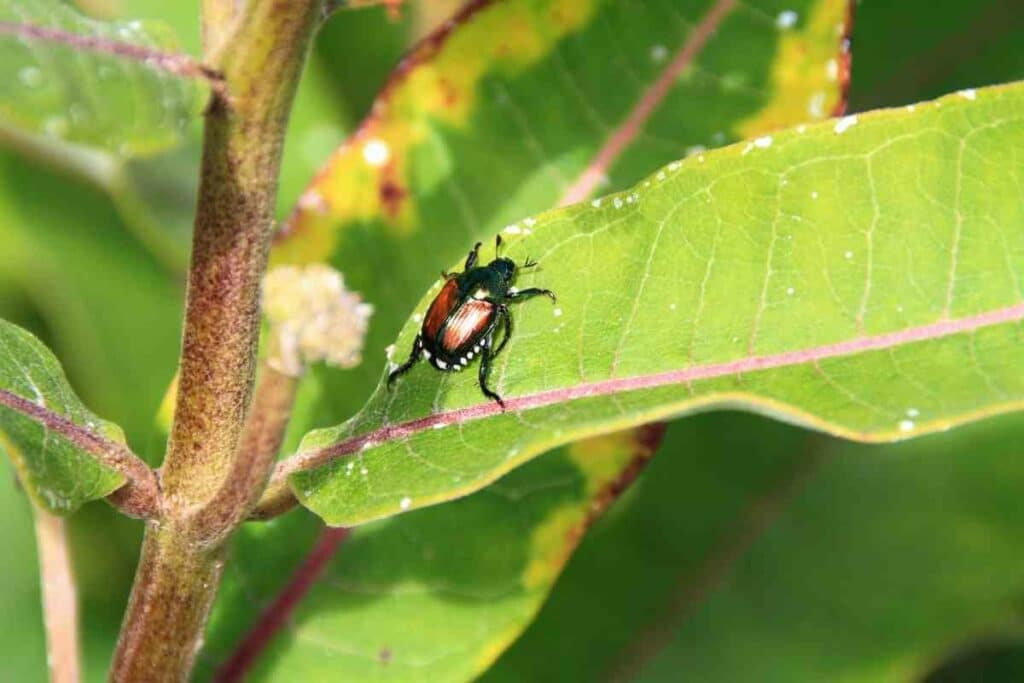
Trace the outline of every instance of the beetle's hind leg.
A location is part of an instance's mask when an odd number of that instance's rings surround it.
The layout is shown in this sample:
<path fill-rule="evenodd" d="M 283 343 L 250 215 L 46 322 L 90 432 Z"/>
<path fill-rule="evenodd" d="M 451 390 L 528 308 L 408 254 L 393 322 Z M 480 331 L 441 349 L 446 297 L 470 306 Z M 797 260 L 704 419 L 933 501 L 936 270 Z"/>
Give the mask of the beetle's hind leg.
<path fill-rule="evenodd" d="M 504 411 L 505 404 L 502 398 L 495 392 L 488 388 L 487 384 L 487 380 L 490 369 L 493 356 L 491 346 L 492 348 L 494 333 L 494 326 L 483 339 L 478 376 L 479 385 L 483 394 L 487 397 L 497 402 Z"/>
<path fill-rule="evenodd" d="M 421 336 L 417 333 L 410 355 L 406 361 L 389 373 L 387 381 L 387 387 L 391 388 L 395 379 L 408 371 L 419 361 L 423 351 L 423 345 Z"/>

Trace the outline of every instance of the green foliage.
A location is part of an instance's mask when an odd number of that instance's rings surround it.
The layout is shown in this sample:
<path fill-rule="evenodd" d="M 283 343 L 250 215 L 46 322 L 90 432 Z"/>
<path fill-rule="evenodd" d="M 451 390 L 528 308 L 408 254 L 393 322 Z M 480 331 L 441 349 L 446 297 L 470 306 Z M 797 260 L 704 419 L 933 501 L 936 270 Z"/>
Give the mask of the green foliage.
<path fill-rule="evenodd" d="M 150 63 L 154 60 L 84 46 L 88 44 L 119 44 L 153 53 L 173 53 L 176 42 L 165 28 L 139 22 L 103 22 L 86 18 L 59 0 L 1 0 L 0 13 L 0 84 L 0 123 L 55 140 L 78 143 L 128 156 L 156 152 L 176 144 L 198 107 L 201 89 L 195 79 L 174 75 Z"/>
<path fill-rule="evenodd" d="M 956 95 L 910 110 L 884 112 L 799 128 L 672 164 L 631 189 L 584 205 L 550 212 L 505 229 L 514 239 L 506 253 L 519 262 L 534 256 L 542 266 L 519 277 L 518 287 L 546 286 L 560 295 L 556 307 L 543 300 L 515 306 L 514 335 L 494 367 L 492 384 L 510 405 L 506 413 L 480 394 L 474 372 L 441 374 L 424 366 L 406 375 L 393 394 L 382 387 L 359 416 L 339 427 L 312 433 L 300 446 L 300 457 L 336 461 L 291 477 L 300 500 L 332 524 L 349 525 L 397 512 L 402 498 L 415 507 L 465 494 L 556 444 L 717 405 L 742 405 L 792 421 L 860 440 L 894 440 L 1019 406 L 1024 388 L 1014 370 L 1023 360 L 1019 340 L 1024 244 L 1014 226 L 1024 223 L 1024 213 L 1013 175 L 1016 147 L 1024 141 L 1024 87 L 1012 86 Z M 409 348 L 437 282 L 397 340 L 400 351 Z M 352 477 L 349 462 L 369 471 L 366 477 Z M 410 425 L 408 432 L 390 436 L 396 425 Z"/>
<path fill-rule="evenodd" d="M 27 402 L 40 413 L 55 414 L 84 430 L 123 444 L 123 433 L 116 425 L 102 420 L 87 410 L 71 389 L 57 360 L 33 335 L 5 321 L 0 320 L 0 398 L 4 406 L 0 408 L 0 443 L 14 463 L 27 490 L 40 505 L 53 512 L 67 515 L 85 502 L 106 496 L 125 481 L 121 475 L 98 463 L 92 454 L 67 436 L 46 426 L 40 417 L 31 417 L 24 408 L 12 403 L 8 397 Z"/>
<path fill-rule="evenodd" d="M 650 680 L 668 679 L 682 667 L 716 677 L 889 679 L 918 677 L 955 647 L 985 638 L 1013 640 L 1019 578 L 1010 541 L 1021 533 L 1013 504 L 1018 419 L 1001 418 L 898 446 L 856 447 L 743 415 L 723 414 L 681 420 L 651 470 L 578 556 L 537 624 L 494 672 L 498 680 L 593 678 L 626 668 Z M 508 223 L 550 208 L 681 43 L 711 2 L 593 3 L 503 1 L 494 6 L 591 8 L 563 38 L 541 41 L 537 60 L 503 62 L 487 49 L 529 53 L 531 32 L 523 29 L 503 43 L 472 23 L 457 30 L 468 37 L 458 57 L 394 85 L 369 134 L 389 143 L 396 176 L 367 175 L 360 144 L 339 152 L 292 224 L 300 238 L 279 244 L 276 261 L 331 260 L 377 308 L 365 367 L 347 373 L 319 370 L 303 384 L 289 452 L 302 432 L 356 412 L 381 379 L 384 348 L 406 324 L 396 358 L 407 352 L 410 312 L 438 270 Z M 150 419 L 171 375 L 179 337 L 180 281 L 193 205 L 198 144 L 195 133 L 163 126 L 155 106 L 126 113 L 123 89 L 109 102 L 123 120 L 85 142 L 106 148 L 91 166 L 46 132 L 43 114 L 72 117 L 71 99 L 43 112 L 34 98 L 15 103 L 50 150 L 13 148 L 99 184 L 111 200 L 5 153 L 0 184 L 0 312 L 35 331 L 56 350 L 84 402 L 123 425 L 135 444 L 156 457 L 163 443 Z M 531 558 L 550 557 L 535 540 L 561 509 L 578 516 L 589 503 L 582 482 L 603 476 L 564 446 L 460 501 L 360 526 L 257 669 L 258 679 L 329 676 L 461 678 L 486 666 L 531 619 L 566 557 L 548 565 L 544 581 L 527 587 L 522 569 Z M 632 149 L 613 167 L 602 193 L 624 188 L 686 151 L 760 136 L 817 112 L 827 116 L 837 93 L 825 82 L 840 2 L 745 2 L 709 43 Z M 1013 0 L 941 4 L 913 1 L 861 4 L 857 16 L 854 101 L 860 108 L 910 103 L 958 89 L 1024 77 Z M 293 117 L 282 181 L 281 216 L 390 69 L 408 20 L 382 35 L 380 9 L 339 12 L 321 35 Z M 239 535 L 204 661 L 207 673 L 220 662 L 319 537 L 320 523 L 303 510 L 265 526 L 248 525 Z M 75 516 L 76 563 L 81 583 L 89 680 L 102 680 L 134 563 L 137 527 L 98 504 Z M 966 377 L 978 349 L 994 395 L 1019 374 L 1009 359 L 1019 339 L 1010 336 L 998 349 L 966 343 L 939 359 L 955 372 L 940 376 L 916 349 L 906 374 L 923 382 L 914 400 L 883 416 L 860 411 L 899 436 L 939 425 L 925 422 L 956 411 L 986 382 Z M 25 627 L 0 642 L 1 671 L 17 680 L 39 677 L 44 661 L 29 518 L 14 486 L 0 492 L 5 529 L 3 612 Z M 142 0 L 78 4 L 101 18 L 154 16 L 171 24 L 194 55 L 199 45 L 195 6 Z M 397 389 L 396 408 L 424 385 L 463 405 L 482 403 L 469 376 L 438 377 L 421 366 Z M 530 334 L 570 319 L 562 280 L 559 319 L 544 300 L 517 310 L 517 343 L 525 346 L 556 336 Z M 975 262 L 981 296 L 1010 292 L 1010 274 L 1021 262 L 1017 230 L 1009 230 L 1008 265 Z M 816 335 L 822 299 L 800 301 L 814 281 L 775 291 L 782 303 L 765 316 L 806 305 L 811 328 L 771 329 L 775 339 Z M 2 144 L 15 128 L 4 107 L 25 90 L 8 55 L 27 51 L 0 35 Z M 903 215 L 909 234 L 948 237 L 951 193 L 945 192 L 923 225 Z M 478 77 L 456 91 L 456 117 L 435 106 L 452 70 L 481 63 Z M 970 155 L 969 184 L 1002 187 L 1001 168 Z M 405 194 L 397 215 L 367 206 L 391 178 Z M 908 258 L 888 278 L 918 264 L 931 236 L 906 242 Z M 32 45 L 32 59 L 68 65 L 63 47 Z M 131 132 L 143 141 L 122 148 L 119 138 L 142 113 L 158 128 Z M 972 255 L 998 249 L 988 230 L 961 244 Z M 811 54 L 798 87 L 780 87 L 799 54 Z M 841 206 L 852 242 L 867 204 Z M 845 388 L 885 363 L 855 366 L 838 378 Z M 119 155 L 174 147 L 174 155 L 126 162 Z M 563 266 L 547 258 L 535 282 L 564 277 Z M 736 211 L 758 211 L 765 198 L 742 191 Z M 932 287 L 919 294 L 920 310 L 942 311 Z M 805 397 L 817 412 L 836 408 L 826 394 Z M 783 11 L 795 10 L 796 24 L 786 31 L 774 25 Z M 911 175 L 892 175 L 882 192 L 899 192 Z M 147 66 L 116 64 L 155 86 Z M 407 492 L 404 483 L 385 498 L 393 513 Z M 422 463 L 428 481 L 449 455 Z M 542 240 L 535 225 L 513 254 Z M 531 356 L 512 346 L 504 360 L 517 365 Z M 751 148 L 748 157 L 779 152 L 777 135 L 771 148 Z M 930 172 L 948 162 L 936 144 Z M 919 395 L 944 404 L 930 415 Z M 636 658 L 654 632 L 652 656 Z M 893 283 L 880 293 L 895 296 L 908 291 Z M 847 250 L 830 231 L 826 248 Z M 379 454 L 361 453 L 354 471 Z M 16 3 L 37 13 L 49 3 Z M 169 47 L 158 30 L 150 47 Z M 780 102 L 792 110 L 775 119 Z"/>
<path fill-rule="evenodd" d="M 703 681 L 920 680 L 951 651 L 978 644 L 1020 642 L 1019 598 L 1024 582 L 1018 539 L 1024 520 L 1018 501 L 1024 462 L 1020 457 L 1024 420 L 1009 415 L 901 444 L 869 447 L 811 434 L 751 416 L 719 413 L 677 422 L 670 429 L 663 448 L 617 513 L 585 540 L 535 624 L 483 680 L 488 682 L 534 680 L 678 680 L 680 671 L 699 671 Z M 1009 681 L 1018 679 L 1020 667 L 984 681 Z"/>
<path fill-rule="evenodd" d="M 278 680 L 287 678 L 404 681 L 413 679 L 439 681 L 469 680 L 485 670 L 531 620 L 586 528 L 650 455 L 649 445 L 633 439 L 630 433 L 615 441 L 585 441 L 557 450 L 462 501 L 359 527 L 327 565 L 324 573 L 261 663 L 253 680 Z M 323 527 L 308 514 L 294 514 L 245 532 L 237 542 L 207 640 L 205 666 L 212 667 L 222 660 L 271 600 L 291 578 L 296 565 Z"/>

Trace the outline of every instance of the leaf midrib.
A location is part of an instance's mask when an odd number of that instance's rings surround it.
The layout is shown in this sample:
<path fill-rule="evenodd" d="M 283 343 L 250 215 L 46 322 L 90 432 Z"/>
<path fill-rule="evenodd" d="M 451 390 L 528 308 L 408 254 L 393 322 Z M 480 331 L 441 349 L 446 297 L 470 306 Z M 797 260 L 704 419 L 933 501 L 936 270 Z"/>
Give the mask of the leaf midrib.
<path fill-rule="evenodd" d="M 533 393 L 505 399 L 506 411 L 514 412 L 539 408 L 573 400 L 678 384 L 818 362 L 823 360 L 880 350 L 972 332 L 982 328 L 1024 320 L 1024 302 L 961 318 L 941 318 L 935 322 L 877 335 L 862 335 L 847 340 L 824 345 L 772 354 L 747 356 L 739 359 L 649 374 L 607 379 Z M 421 418 L 381 427 L 318 450 L 297 454 L 281 462 L 275 470 L 275 479 L 328 464 L 333 460 L 376 445 L 408 437 L 425 430 L 453 424 L 460 424 L 502 414 L 502 408 L 492 401 L 458 409 L 431 414 Z"/>

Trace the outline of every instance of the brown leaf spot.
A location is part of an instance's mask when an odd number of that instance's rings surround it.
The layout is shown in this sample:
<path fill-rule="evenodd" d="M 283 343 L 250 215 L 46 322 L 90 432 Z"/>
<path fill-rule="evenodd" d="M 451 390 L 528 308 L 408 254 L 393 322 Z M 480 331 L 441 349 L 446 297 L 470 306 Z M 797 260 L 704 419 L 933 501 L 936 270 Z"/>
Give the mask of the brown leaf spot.
<path fill-rule="evenodd" d="M 381 180 L 379 187 L 379 199 L 381 205 L 390 218 L 395 219 L 399 214 L 405 199 L 408 195 L 408 191 L 397 181 L 386 174 Z"/>

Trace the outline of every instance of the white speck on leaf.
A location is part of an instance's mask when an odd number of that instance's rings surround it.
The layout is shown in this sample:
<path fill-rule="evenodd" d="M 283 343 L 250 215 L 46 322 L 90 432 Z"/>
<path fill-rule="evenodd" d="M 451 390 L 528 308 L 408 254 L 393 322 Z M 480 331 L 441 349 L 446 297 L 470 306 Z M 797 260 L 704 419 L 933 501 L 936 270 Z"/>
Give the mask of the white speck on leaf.
<path fill-rule="evenodd" d="M 826 74 L 827 78 L 831 81 L 836 81 L 838 77 L 839 68 L 838 67 L 838 62 L 834 58 L 829 60 L 826 64 Z"/>
<path fill-rule="evenodd" d="M 522 232 L 520 227 L 516 224 L 512 224 L 504 227 L 504 232 L 510 234 L 519 234 Z"/>
<path fill-rule="evenodd" d="M 812 191 L 810 195 L 812 199 L 815 199 L 815 201 L 818 197 L 819 196 L 817 191 Z"/>
<path fill-rule="evenodd" d="M 618 197 L 614 197 L 613 204 L 616 209 L 622 208 L 623 204 L 622 199 Z"/>
<path fill-rule="evenodd" d="M 898 428 L 902 432 L 908 432 L 914 429 L 915 423 L 911 420 L 903 420 L 899 422 Z"/>
<path fill-rule="evenodd" d="M 368 470 L 366 467 L 362 467 L 360 471 L 362 475 L 366 476 L 367 474 L 368 476 Z"/>
<path fill-rule="evenodd" d="M 423 318 L 422 314 L 418 313 L 414 313 L 412 316 L 412 320 L 416 323 L 418 323 L 422 322 Z"/>
<path fill-rule="evenodd" d="M 804 124 L 800 124 L 797 128 L 797 132 L 801 134 L 806 132 L 807 128 L 808 127 Z"/>
<path fill-rule="evenodd" d="M 817 92 L 811 96 L 808 105 L 808 111 L 811 116 L 815 118 L 823 118 L 825 115 L 824 107 L 826 99 L 826 93 L 822 92 Z"/>
<path fill-rule="evenodd" d="M 591 203 L 591 204 L 594 208 L 598 208 L 602 205 L 602 201 L 599 197 L 598 199 L 594 199 Z"/>
<path fill-rule="evenodd" d="M 958 92 L 958 94 L 966 99 L 971 100 L 976 100 L 976 91 L 973 89 L 965 89 Z"/>
<path fill-rule="evenodd" d="M 836 122 L 834 129 L 837 134 L 841 134 L 857 123 L 857 115 L 844 116 Z"/>
<path fill-rule="evenodd" d="M 527 218 L 523 220 L 524 225 L 529 228 L 535 225 L 537 221 L 535 219 L 531 218 Z"/>
<path fill-rule="evenodd" d="M 906 416 L 913 418 L 918 417 L 920 414 L 919 410 L 915 408 L 908 408 L 906 412 Z"/>
<path fill-rule="evenodd" d="M 560 308 L 555 308 L 553 311 L 553 315 L 556 317 L 560 317 L 562 314 L 562 309 Z"/>
<path fill-rule="evenodd" d="M 771 147 L 773 140 L 772 136 L 769 135 L 760 137 L 754 140 L 754 145 L 759 148 L 765 149 Z"/>
<path fill-rule="evenodd" d="M 677 161 L 673 161 L 675 162 L 671 162 L 668 166 L 668 170 L 673 172 L 678 170 L 681 166 L 681 162 Z"/>
<path fill-rule="evenodd" d="M 787 295 L 791 296 L 794 295 L 795 291 L 795 288 L 791 287 L 789 287 L 786 292 L 788 294 Z"/>
<path fill-rule="evenodd" d="M 662 62 L 668 55 L 668 49 L 664 45 L 659 44 L 652 46 L 650 52 L 650 58 L 655 62 Z"/>
<path fill-rule="evenodd" d="M 366 142 L 362 150 L 363 157 L 367 164 L 374 167 L 379 167 L 384 165 L 390 160 L 390 148 L 386 142 L 378 138 L 373 138 Z"/>
<path fill-rule="evenodd" d="M 413 502 L 410 497 L 406 496 L 401 499 L 399 503 L 401 510 L 408 510 Z"/>
<path fill-rule="evenodd" d="M 851 251 L 847 251 L 844 253 L 844 257 L 848 260 L 852 259 L 853 257 L 853 252 Z"/>
<path fill-rule="evenodd" d="M 797 23 L 799 17 L 798 13 L 792 10 L 786 10 L 779 13 L 776 18 L 776 26 L 783 31 L 791 28 Z"/>

